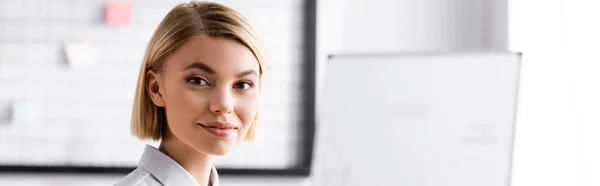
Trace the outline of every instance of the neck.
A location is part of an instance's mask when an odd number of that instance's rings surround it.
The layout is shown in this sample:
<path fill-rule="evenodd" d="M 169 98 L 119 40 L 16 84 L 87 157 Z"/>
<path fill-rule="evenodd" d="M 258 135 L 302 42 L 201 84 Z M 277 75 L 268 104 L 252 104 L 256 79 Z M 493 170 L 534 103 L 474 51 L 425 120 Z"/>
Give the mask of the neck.
<path fill-rule="evenodd" d="M 197 151 L 192 148 L 188 145 L 182 142 L 178 139 L 172 136 L 163 139 L 159 147 L 159 150 L 171 158 L 183 167 L 201 186 L 205 186 L 210 185 L 209 182 L 210 177 L 212 168 L 211 159 L 210 155 L 205 154 Z"/>

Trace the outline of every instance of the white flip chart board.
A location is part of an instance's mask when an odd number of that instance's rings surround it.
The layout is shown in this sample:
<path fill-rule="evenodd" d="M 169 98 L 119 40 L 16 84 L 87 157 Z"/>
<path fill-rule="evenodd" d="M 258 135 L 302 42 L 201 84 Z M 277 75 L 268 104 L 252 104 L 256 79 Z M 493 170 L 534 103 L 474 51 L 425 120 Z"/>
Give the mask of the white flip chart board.
<path fill-rule="evenodd" d="M 316 158 L 318 162 L 324 162 L 325 169 L 336 169 L 343 170 L 343 179 L 338 185 L 351 186 L 367 185 L 454 186 L 508 186 L 510 182 L 511 159 L 519 77 L 520 53 L 446 53 L 440 54 L 357 55 L 335 56 L 331 57 L 326 66 L 323 90 L 319 100 L 318 148 Z"/>

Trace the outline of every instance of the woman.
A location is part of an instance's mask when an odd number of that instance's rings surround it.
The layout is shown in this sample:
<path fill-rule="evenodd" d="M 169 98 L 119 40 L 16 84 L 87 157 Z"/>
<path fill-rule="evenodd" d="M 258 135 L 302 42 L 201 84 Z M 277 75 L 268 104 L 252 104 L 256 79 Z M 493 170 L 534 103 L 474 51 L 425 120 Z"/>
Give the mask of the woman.
<path fill-rule="evenodd" d="M 234 10 L 216 3 L 202 2 L 191 2 L 176 7 L 167 14 L 154 33 L 147 49 L 140 71 L 132 116 L 132 133 L 143 140 L 150 139 L 160 141 L 159 149 L 147 145 L 140 160 L 138 168 L 121 180 L 115 185 L 165 185 L 182 186 L 186 185 L 218 186 L 218 175 L 211 161 L 211 156 L 225 154 L 241 141 L 253 138 L 259 111 L 261 79 L 265 66 L 264 53 L 256 33 L 244 18 Z"/>

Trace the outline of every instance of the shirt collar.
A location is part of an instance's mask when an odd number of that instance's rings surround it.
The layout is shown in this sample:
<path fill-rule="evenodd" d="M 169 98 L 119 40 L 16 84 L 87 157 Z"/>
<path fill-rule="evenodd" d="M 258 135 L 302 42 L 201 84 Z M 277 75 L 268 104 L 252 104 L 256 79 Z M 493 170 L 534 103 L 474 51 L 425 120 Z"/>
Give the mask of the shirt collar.
<path fill-rule="evenodd" d="M 165 186 L 170 186 L 189 185 L 198 186 L 198 183 L 196 181 L 185 169 L 172 159 L 152 146 L 146 145 L 142 156 L 139 163 L 139 166 L 145 169 L 149 172 Z M 214 165 L 211 170 L 210 182 L 212 186 L 219 186 L 219 180 L 217 172 Z"/>

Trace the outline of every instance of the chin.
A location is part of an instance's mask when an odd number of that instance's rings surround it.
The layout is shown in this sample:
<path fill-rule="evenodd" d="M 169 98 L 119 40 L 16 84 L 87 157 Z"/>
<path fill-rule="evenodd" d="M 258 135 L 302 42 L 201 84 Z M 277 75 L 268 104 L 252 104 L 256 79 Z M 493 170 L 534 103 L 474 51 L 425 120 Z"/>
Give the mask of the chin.
<path fill-rule="evenodd" d="M 216 156 L 221 156 L 225 155 L 230 151 L 226 150 L 222 150 L 224 151 L 216 151 L 212 153 L 211 154 L 211 155 Z"/>
<path fill-rule="evenodd" d="M 232 149 L 234 145 L 230 144 L 227 142 L 219 141 L 221 142 L 213 142 L 210 144 L 203 144 L 202 146 L 206 147 L 204 148 L 200 148 L 199 150 L 207 154 L 216 156 L 220 156 L 225 155 Z"/>

